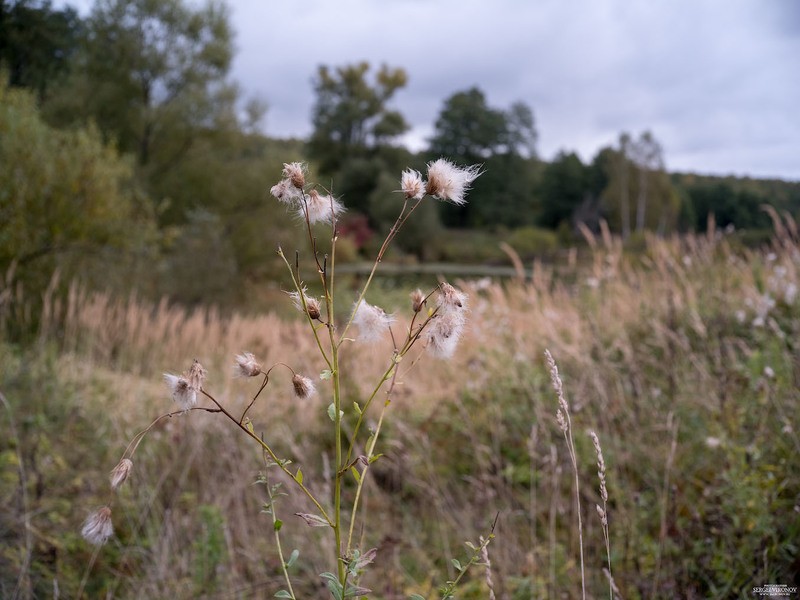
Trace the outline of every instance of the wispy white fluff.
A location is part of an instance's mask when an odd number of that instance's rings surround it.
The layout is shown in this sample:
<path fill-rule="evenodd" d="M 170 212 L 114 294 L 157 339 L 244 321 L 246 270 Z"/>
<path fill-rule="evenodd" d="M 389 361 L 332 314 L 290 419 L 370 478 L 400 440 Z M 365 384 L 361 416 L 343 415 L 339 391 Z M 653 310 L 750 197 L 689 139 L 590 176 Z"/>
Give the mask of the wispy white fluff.
<path fill-rule="evenodd" d="M 417 170 L 407 169 L 402 173 L 401 180 L 401 188 L 406 198 L 413 199 L 421 199 L 425 194 L 425 184 L 420 173 Z"/>
<path fill-rule="evenodd" d="M 355 313 L 353 317 L 353 324 L 357 326 L 359 330 L 359 339 L 365 341 L 373 341 L 379 339 L 385 334 L 389 327 L 395 320 L 393 315 L 386 314 L 384 310 L 376 306 L 371 305 L 363 301 L 356 307 L 354 307 Z"/>
<path fill-rule="evenodd" d="M 311 190 L 306 196 L 298 210 L 299 216 L 305 220 L 307 212 L 308 221 L 312 224 L 320 222 L 327 223 L 331 223 L 334 217 L 338 217 L 345 209 L 342 203 L 336 199 L 328 195 L 319 194 L 316 190 Z"/>
<path fill-rule="evenodd" d="M 82 527 L 81 534 L 89 543 L 99 546 L 104 545 L 113 534 L 113 526 L 111 518 L 111 509 L 106 506 L 96 511 L 87 517 Z"/>
<path fill-rule="evenodd" d="M 457 205 L 462 205 L 466 203 L 465 195 L 470 188 L 473 181 L 481 174 L 480 165 L 475 165 L 464 168 L 458 167 L 446 159 L 441 158 L 428 164 L 428 169 L 426 189 L 427 193 L 439 199 L 451 202 Z"/>
<path fill-rule="evenodd" d="M 182 410 L 187 411 L 194 407 L 197 403 L 197 393 L 195 389 L 191 387 L 187 378 L 169 373 L 164 373 L 164 379 L 171 393 L 173 400 L 180 406 Z"/>

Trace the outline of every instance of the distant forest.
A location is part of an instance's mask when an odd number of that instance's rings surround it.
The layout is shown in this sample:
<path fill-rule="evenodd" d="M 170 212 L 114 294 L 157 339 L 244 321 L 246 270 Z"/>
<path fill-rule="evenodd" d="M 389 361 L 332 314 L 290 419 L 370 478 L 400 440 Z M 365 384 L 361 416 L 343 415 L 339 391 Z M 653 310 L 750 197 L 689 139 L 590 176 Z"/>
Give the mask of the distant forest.
<path fill-rule="evenodd" d="M 98 0 L 88 17 L 42 0 L 0 1 L 0 245 L 0 275 L 35 292 L 43 290 L 57 271 L 64 281 L 79 275 L 86 283 L 157 296 L 166 295 L 180 302 L 239 302 L 255 286 L 274 279 L 279 266 L 272 250 L 280 243 L 292 247 L 291 219 L 267 194 L 287 161 L 307 160 L 316 181 L 328 182 L 349 209 L 341 222 L 342 258 L 356 260 L 370 253 L 392 223 L 402 201 L 396 193 L 403 168 L 424 169 L 427 162 L 443 155 L 459 164 L 483 165 L 466 206 L 427 203 L 397 240 L 395 259 L 476 262 L 496 259 L 498 241 L 505 240 L 524 258 L 546 254 L 579 241 L 582 226 L 598 232 L 601 223 L 632 243 L 648 231 L 664 235 L 705 230 L 710 226 L 732 230 L 746 243 L 759 243 L 772 226 L 764 204 L 795 217 L 800 210 L 800 182 L 667 173 L 662 145 L 650 132 L 622 133 L 588 163 L 566 149 L 549 162 L 538 156 L 535 110 L 522 100 L 506 107 L 491 107 L 480 87 L 457 91 L 443 100 L 427 150 L 414 154 L 397 142 L 410 125 L 393 104 L 394 95 L 407 84 L 409 75 L 403 68 L 363 63 L 337 66 L 321 65 L 314 77 L 313 134 L 306 140 L 274 140 L 260 128 L 269 106 L 246 98 L 230 76 L 234 37 L 226 5 L 214 2 L 200 6 L 180 0 Z"/>

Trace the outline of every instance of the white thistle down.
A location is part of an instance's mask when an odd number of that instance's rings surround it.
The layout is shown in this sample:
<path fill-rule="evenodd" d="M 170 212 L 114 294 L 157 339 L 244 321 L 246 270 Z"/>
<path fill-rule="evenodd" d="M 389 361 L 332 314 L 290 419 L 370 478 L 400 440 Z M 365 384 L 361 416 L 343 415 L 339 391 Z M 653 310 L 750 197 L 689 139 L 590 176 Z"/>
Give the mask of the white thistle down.
<path fill-rule="evenodd" d="M 257 361 L 252 353 L 245 352 L 235 357 L 234 374 L 237 377 L 249 378 L 257 376 L 262 373 L 262 366 Z"/>
<path fill-rule="evenodd" d="M 462 168 L 455 165 L 447 159 L 441 158 L 428 164 L 428 177 L 426 185 L 426 192 L 431 195 L 442 200 L 448 201 L 460 206 L 466 203 L 465 195 L 469 190 L 472 183 L 481 173 L 479 165 Z"/>
<path fill-rule="evenodd" d="M 318 298 L 308 296 L 305 287 L 300 291 L 287 292 L 295 308 L 302 313 L 307 313 L 312 320 L 316 320 L 320 318 L 321 314 L 321 304 Z M 305 301 L 305 308 L 303 305 Z"/>
<path fill-rule="evenodd" d="M 281 202 L 287 204 L 292 205 L 298 203 L 302 198 L 302 192 L 292 185 L 290 181 L 286 179 L 284 179 L 270 189 L 270 193 Z"/>
<path fill-rule="evenodd" d="M 304 399 L 314 396 L 316 392 L 316 388 L 312 380 L 299 374 L 295 374 L 292 379 L 292 381 L 294 392 L 297 398 Z"/>
<path fill-rule="evenodd" d="M 104 545 L 113 534 L 113 526 L 111 518 L 111 509 L 106 505 L 88 516 L 83 525 L 81 532 L 82 536 L 89 542 L 94 545 L 100 546 Z"/>
<path fill-rule="evenodd" d="M 132 461 L 127 458 L 123 458 L 115 468 L 111 472 L 109 477 L 112 490 L 117 490 L 128 478 L 132 469 L 133 465 Z"/>
<path fill-rule="evenodd" d="M 406 198 L 420 200 L 425 194 L 425 184 L 420 173 L 417 170 L 407 169 L 402 173 L 401 180 L 401 189 Z"/>
<path fill-rule="evenodd" d="M 436 313 L 428 327 L 426 335 L 428 344 L 428 351 L 435 356 L 441 358 L 451 358 L 462 335 L 466 320 L 467 302 L 468 298 L 466 294 L 458 290 L 449 284 L 443 283 L 440 287 L 437 302 L 438 308 Z"/>
<path fill-rule="evenodd" d="M 164 373 L 164 379 L 171 393 L 173 400 L 180 406 L 182 410 L 187 411 L 197 405 L 197 393 L 195 389 L 190 386 L 189 382 L 185 377 L 176 375 L 169 373 Z"/>
<path fill-rule="evenodd" d="M 352 321 L 358 327 L 360 335 L 359 338 L 364 341 L 374 341 L 378 339 L 382 336 L 395 320 L 394 316 L 386 314 L 384 310 L 376 306 L 370 305 L 365 300 L 353 307 L 355 311 Z"/>
<path fill-rule="evenodd" d="M 305 164 L 301 162 L 294 162 L 290 163 L 284 163 L 284 167 L 282 173 L 283 177 L 295 188 L 299 190 L 303 189 L 305 185 L 305 177 L 307 170 L 307 168 Z"/>
<path fill-rule="evenodd" d="M 336 199 L 328 195 L 319 194 L 316 190 L 311 190 L 298 210 L 299 216 L 305 220 L 306 216 L 310 224 L 314 224 L 319 222 L 330 223 L 345 210 L 343 204 Z"/>

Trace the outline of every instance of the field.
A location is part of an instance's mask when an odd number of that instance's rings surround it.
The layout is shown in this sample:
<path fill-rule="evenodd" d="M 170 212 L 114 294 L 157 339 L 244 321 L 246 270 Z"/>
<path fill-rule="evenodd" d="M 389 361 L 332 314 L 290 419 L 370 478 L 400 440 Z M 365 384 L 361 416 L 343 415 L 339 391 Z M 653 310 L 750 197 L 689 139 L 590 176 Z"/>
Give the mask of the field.
<path fill-rule="evenodd" d="M 752 587 L 773 583 L 797 586 L 800 569 L 800 443 L 797 414 L 800 373 L 800 250 L 793 224 L 779 221 L 773 242 L 758 251 L 741 248 L 719 233 L 671 239 L 647 237 L 640 252 L 629 253 L 610 235 L 591 239 L 587 249 L 556 266 L 537 263 L 516 278 L 452 281 L 470 296 L 468 328 L 452 360 L 438 360 L 413 353 L 401 364 L 374 464 L 364 488 L 365 527 L 356 533 L 361 549 L 377 548 L 376 559 L 360 582 L 378 598 L 438 597 L 436 590 L 470 557 L 464 541 L 478 542 L 497 521 L 488 553 L 491 566 L 474 565 L 462 579 L 457 598 L 576 598 L 581 594 L 580 550 L 572 463 L 556 416 L 559 405 L 543 355 L 548 348 L 558 364 L 571 414 L 581 498 L 587 596 L 608 598 L 611 578 L 619 598 L 752 598 Z M 334 569 L 330 536 L 293 515 L 314 509 L 277 468 L 266 469 L 261 451 L 218 414 L 197 411 L 160 421 L 138 448 L 131 480 L 122 487 L 114 503 L 115 537 L 97 552 L 80 537 L 81 522 L 108 499 L 107 475 L 136 433 L 174 407 L 161 374 L 183 370 L 197 357 L 210 372 L 205 387 L 226 406 L 240 413 L 259 384 L 232 377 L 234 356 L 249 350 L 266 366 L 282 361 L 317 381 L 320 397 L 295 400 L 287 372 L 279 370 L 249 414 L 256 431 L 303 470 L 306 486 L 328 501 L 334 450 L 322 364 L 306 323 L 292 315 L 288 298 L 275 293 L 276 310 L 268 314 L 231 314 L 87 292 L 74 284 L 67 295 L 47 294 L 41 316 L 7 289 L 0 305 L 5 322 L 37 322 L 38 338 L 28 345 L 0 344 L 1 399 L 0 470 L 0 597 L 113 598 L 270 598 L 284 585 L 271 516 L 263 511 L 269 486 L 256 484 L 262 472 L 286 494 L 275 501 L 285 559 L 296 548 L 300 553 L 290 568 L 298 598 L 330 598 L 318 574 Z M 364 402 L 385 369 L 392 349 L 385 339 L 373 345 L 351 344 L 343 355 L 343 407 Z M 611 577 L 600 520 L 593 505 L 601 503 L 591 429 L 599 436 L 607 471 Z M 412 318 L 405 291 L 385 287 L 379 294 L 397 313 L 399 330 Z M 367 425 L 375 428 L 381 407 L 372 406 Z M 347 434 L 355 421 L 348 411 L 342 426 Z M 349 478 L 343 494 L 351 499 L 356 484 Z"/>

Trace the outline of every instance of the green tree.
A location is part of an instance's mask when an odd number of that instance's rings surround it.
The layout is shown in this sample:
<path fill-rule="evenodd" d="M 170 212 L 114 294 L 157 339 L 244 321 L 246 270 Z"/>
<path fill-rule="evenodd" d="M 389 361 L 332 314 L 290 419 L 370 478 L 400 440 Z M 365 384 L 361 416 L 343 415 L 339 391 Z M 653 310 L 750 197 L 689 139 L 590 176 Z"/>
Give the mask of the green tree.
<path fill-rule="evenodd" d="M 445 157 L 463 165 L 481 163 L 485 173 L 476 181 L 470 194 L 471 202 L 461 207 L 442 204 L 440 208 L 443 220 L 447 225 L 461 227 L 478 227 L 499 225 L 514 227 L 532 224 L 535 206 L 533 190 L 535 185 L 535 146 L 537 137 L 532 110 L 522 102 L 517 102 L 507 111 L 490 107 L 483 92 L 479 88 L 475 87 L 454 94 L 446 99 L 435 124 L 434 134 L 430 141 L 428 153 L 431 158 Z"/>
<path fill-rule="evenodd" d="M 73 74 L 58 95 L 46 107 L 49 116 L 56 125 L 93 120 L 108 138 L 116 140 L 121 150 L 135 155 L 152 195 L 157 199 L 162 198 L 157 181 L 182 160 L 201 132 L 210 129 L 236 128 L 235 106 L 238 91 L 226 81 L 233 51 L 227 9 L 220 3 L 211 1 L 196 9 L 179 0 L 99 0 L 87 21 L 87 36 L 84 50 L 77 59 Z M 185 211 L 178 211 L 172 218 L 180 218 Z"/>
<path fill-rule="evenodd" d="M 586 167 L 575 153 L 568 153 L 561 151 L 553 161 L 544 167 L 539 188 L 540 202 L 540 211 L 537 224 L 549 228 L 555 228 L 564 223 L 570 223 L 574 213 L 586 198 L 588 191 L 587 181 L 588 175 Z"/>
<path fill-rule="evenodd" d="M 474 87 L 464 91 L 458 92 L 447 98 L 435 124 L 434 134 L 429 144 L 429 153 L 435 157 L 443 156 L 465 163 L 480 162 L 498 154 L 508 154 L 531 157 L 535 155 L 535 147 L 537 136 L 532 109 L 523 103 L 518 101 L 507 111 L 493 108 L 488 105 L 485 95 L 479 88 Z"/>
<path fill-rule="evenodd" d="M 309 157 L 317 162 L 321 175 L 326 176 L 335 175 L 351 158 L 372 158 L 375 149 L 389 144 L 398 136 L 408 130 L 408 125 L 402 115 L 389 107 L 389 103 L 397 91 L 406 85 L 408 79 L 405 70 L 384 65 L 376 72 L 373 83 L 368 80 L 369 62 L 332 68 L 319 66 L 313 89 L 317 95 L 312 118 L 314 130 L 308 144 Z"/>
<path fill-rule="evenodd" d="M 65 281 L 79 274 L 84 281 L 104 286 L 126 288 L 136 284 L 137 268 L 145 271 L 152 262 L 152 252 L 156 241 L 149 204 L 134 184 L 132 164 L 103 143 L 100 135 L 95 128 L 55 131 L 42 120 L 32 95 L 25 91 L 0 87 L 0 164 L 14 167 L 0 169 L 0 272 L 4 273 L 14 266 L 18 275 L 34 298 L 57 269 Z"/>
<path fill-rule="evenodd" d="M 465 91 L 455 93 L 446 100 L 435 124 L 434 134 L 430 142 L 429 153 L 433 156 L 442 156 L 464 163 L 480 162 L 493 155 L 504 151 L 507 138 L 507 121 L 503 112 L 489 107 L 484 94 L 480 89 L 474 87 Z"/>
<path fill-rule="evenodd" d="M 0 0 L 0 70 L 5 70 L 11 86 L 26 87 L 35 90 L 40 101 L 44 99 L 53 82 L 65 73 L 80 43 L 82 28 L 82 23 L 76 11 L 69 6 L 59 10 L 53 9 L 50 0 Z"/>
<path fill-rule="evenodd" d="M 609 152 L 605 162 L 608 173 L 608 183 L 602 195 L 606 214 L 613 229 L 622 233 L 624 239 L 631 233 L 631 221 L 633 217 L 636 232 L 648 229 L 663 232 L 673 231 L 677 226 L 681 211 L 681 196 L 672 184 L 664 166 L 663 151 L 659 143 L 650 132 L 643 132 L 636 141 L 627 133 L 620 134 L 619 148 Z M 632 210 L 630 199 L 635 199 L 635 211 Z"/>

